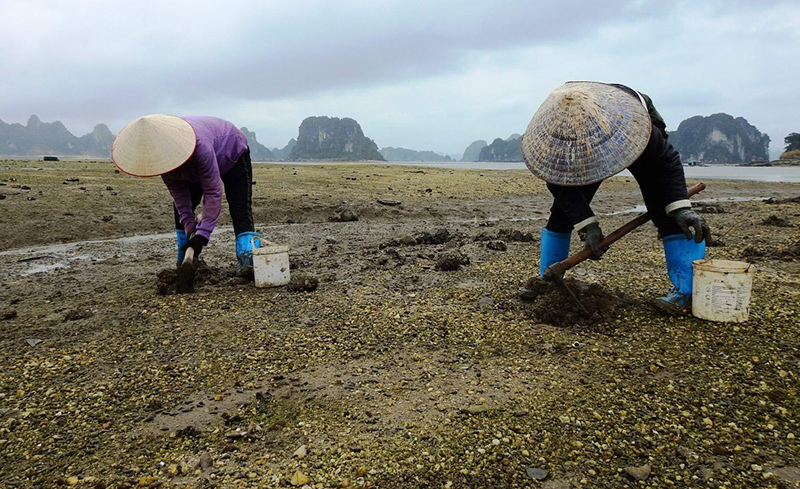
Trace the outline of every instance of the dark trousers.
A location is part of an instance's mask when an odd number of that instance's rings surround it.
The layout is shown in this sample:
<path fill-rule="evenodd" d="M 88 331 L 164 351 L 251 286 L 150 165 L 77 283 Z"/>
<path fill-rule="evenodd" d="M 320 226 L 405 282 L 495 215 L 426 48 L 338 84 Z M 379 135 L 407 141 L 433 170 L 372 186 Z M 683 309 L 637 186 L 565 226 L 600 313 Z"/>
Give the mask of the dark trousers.
<path fill-rule="evenodd" d="M 628 168 L 638 183 L 648 212 L 661 237 L 682 233 L 674 218 L 667 216 L 664 208 L 672 202 L 665 189 L 666 184 L 660 176 L 657 165 L 649 164 L 648 160 L 638 160 Z M 555 201 L 551 208 L 551 213 L 545 228 L 551 231 L 561 233 L 568 233 L 572 231 L 573 225 Z M 601 182 L 579 187 L 587 202 L 591 202 Z"/>
<path fill-rule="evenodd" d="M 238 237 L 240 233 L 254 231 L 254 221 L 252 213 L 252 166 L 249 149 L 237 160 L 235 165 L 226 173 L 221 176 L 225 192 L 225 198 L 227 202 L 235 233 Z M 200 182 L 189 182 L 193 210 L 200 204 L 203 194 L 203 190 Z M 176 230 L 183 230 L 177 210 L 173 205 Z"/>

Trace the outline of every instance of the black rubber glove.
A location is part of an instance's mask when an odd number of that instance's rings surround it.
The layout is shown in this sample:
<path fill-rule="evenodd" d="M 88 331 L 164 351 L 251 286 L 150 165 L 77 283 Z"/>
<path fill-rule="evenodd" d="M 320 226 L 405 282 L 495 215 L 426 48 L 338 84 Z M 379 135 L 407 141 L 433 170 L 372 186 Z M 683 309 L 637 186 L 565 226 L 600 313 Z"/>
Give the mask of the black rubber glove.
<path fill-rule="evenodd" d="M 591 248 L 592 254 L 591 259 L 595 260 L 599 260 L 605 252 L 607 250 L 599 248 L 599 243 L 604 237 L 601 229 L 599 223 L 595 222 L 588 225 L 579 231 L 579 234 L 585 242 L 587 247 Z"/>
<path fill-rule="evenodd" d="M 194 249 L 195 258 L 199 256 L 201 252 L 203 247 L 208 244 L 209 240 L 202 236 L 194 235 L 179 249 L 182 251 L 186 251 L 190 247 Z"/>
<path fill-rule="evenodd" d="M 692 233 L 690 228 L 694 228 L 694 239 L 696 243 L 700 243 L 705 239 L 706 243 L 709 243 L 711 239 L 711 232 L 709 227 L 703 218 L 695 212 L 687 208 L 676 210 L 672 216 L 676 221 L 680 229 L 686 236 L 687 240 L 692 238 Z"/>

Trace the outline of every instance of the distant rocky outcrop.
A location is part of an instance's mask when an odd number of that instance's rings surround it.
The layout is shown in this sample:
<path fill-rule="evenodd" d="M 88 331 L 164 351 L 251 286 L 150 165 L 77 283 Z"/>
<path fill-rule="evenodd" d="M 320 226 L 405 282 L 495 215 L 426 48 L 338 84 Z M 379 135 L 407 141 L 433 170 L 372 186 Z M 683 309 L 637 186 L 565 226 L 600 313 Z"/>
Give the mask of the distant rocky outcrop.
<path fill-rule="evenodd" d="M 386 147 L 379 150 L 381 154 L 387 161 L 444 161 L 448 162 L 453 160 L 450 156 L 444 155 L 430 151 L 419 151 L 403 148 Z"/>
<path fill-rule="evenodd" d="M 92 132 L 80 137 L 76 137 L 59 121 L 48 123 L 42 122 L 36 115 L 32 115 L 25 126 L 18 123 L 7 124 L 0 120 L 0 155 L 34 157 L 45 155 L 74 156 L 105 158 L 110 158 L 112 146 L 115 136 L 105 124 L 99 124 L 95 126 Z M 252 159 L 256 161 L 265 161 L 274 160 L 269 149 L 258 143 L 255 134 L 243 126 L 242 131 L 248 139 Z"/>
<path fill-rule="evenodd" d="M 480 154 L 481 150 L 487 146 L 487 142 L 483 140 L 478 140 L 471 143 L 465 150 L 460 161 L 465 162 L 474 162 L 479 161 Z"/>
<path fill-rule="evenodd" d="M 481 149 L 478 161 L 487 162 L 516 162 L 523 161 L 521 150 L 521 136 L 518 134 L 513 134 L 504 140 L 499 138 L 495 139 L 491 144 Z"/>
<path fill-rule="evenodd" d="M 275 158 L 271 151 L 265 146 L 257 141 L 255 133 L 250 131 L 245 127 L 241 127 L 240 129 L 247 138 L 250 151 L 251 159 L 253 161 L 274 161 Z"/>
<path fill-rule="evenodd" d="M 293 137 L 288 142 L 283 148 L 279 148 L 275 147 L 271 149 L 272 153 L 276 160 L 286 160 L 291 153 L 292 149 L 296 146 L 297 142 Z"/>
<path fill-rule="evenodd" d="M 91 133 L 78 137 L 74 135 L 59 121 L 51 123 L 44 123 L 36 115 L 32 115 L 25 126 L 18 123 L 8 124 L 0 120 L 0 155 L 36 157 L 45 154 L 53 155 L 109 157 L 114 136 L 106 125 L 102 124 L 96 125 Z"/>
<path fill-rule="evenodd" d="M 374 141 L 365 136 L 359 124 L 351 118 L 341 118 L 321 116 L 317 117 L 309 117 L 302 121 L 296 145 L 292 150 L 287 160 L 294 161 L 314 160 L 355 161 L 372 160 L 385 161 Z"/>
<path fill-rule="evenodd" d="M 681 122 L 676 131 L 669 132 L 669 141 L 681 155 L 683 161 L 696 161 L 710 163 L 743 163 L 755 161 L 769 161 L 768 150 L 770 139 L 768 135 L 762 133 L 742 117 L 735 118 L 727 114 L 717 113 L 706 117 L 700 116 L 695 116 Z"/>

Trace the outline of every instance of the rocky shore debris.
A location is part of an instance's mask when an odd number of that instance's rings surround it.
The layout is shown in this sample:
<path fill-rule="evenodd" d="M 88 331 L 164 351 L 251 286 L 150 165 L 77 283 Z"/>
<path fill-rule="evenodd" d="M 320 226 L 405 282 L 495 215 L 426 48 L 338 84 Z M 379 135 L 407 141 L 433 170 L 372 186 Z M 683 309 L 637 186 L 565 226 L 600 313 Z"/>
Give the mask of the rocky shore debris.
<path fill-rule="evenodd" d="M 331 222 L 354 222 L 359 220 L 359 217 L 357 213 L 351 209 L 348 208 L 335 215 L 330 217 L 329 220 Z"/>
<path fill-rule="evenodd" d="M 515 229 L 508 229 L 504 228 L 498 230 L 494 235 L 483 232 L 477 235 L 472 239 L 477 242 L 487 241 L 488 242 L 494 241 L 517 242 L 527 243 L 536 241 L 536 236 L 532 233 Z M 485 223 L 487 228 L 491 223 Z"/>
<path fill-rule="evenodd" d="M 792 224 L 787 220 L 783 218 L 776 215 L 770 215 L 761 222 L 762 225 L 780 227 L 792 227 Z"/>
<path fill-rule="evenodd" d="M 591 316 L 586 317 L 570 295 L 556 284 L 539 277 L 532 277 L 520 292 L 520 299 L 527 305 L 526 310 L 531 317 L 538 321 L 556 326 L 592 325 L 612 319 L 627 301 L 608 291 L 599 285 L 585 282 L 571 278 L 565 278 L 564 281 Z"/>
<path fill-rule="evenodd" d="M 441 254 L 437 260 L 435 266 L 437 270 L 448 271 L 455 271 L 460 269 L 464 265 L 468 265 L 470 262 L 469 258 L 460 251 L 456 250 L 452 251 L 448 251 Z"/>
<path fill-rule="evenodd" d="M 437 228 L 435 229 L 421 232 L 415 236 L 408 234 L 393 238 L 379 246 L 380 250 L 387 247 L 405 246 L 426 245 L 439 245 L 444 244 L 452 239 L 451 233 L 445 228 Z"/>
<path fill-rule="evenodd" d="M 505 242 L 501 240 L 491 240 L 493 241 L 488 241 L 486 244 L 486 248 L 491 250 L 500 251 L 507 251 L 507 246 Z"/>
<path fill-rule="evenodd" d="M 319 279 L 315 276 L 304 274 L 294 274 L 291 278 L 287 286 L 287 290 L 291 292 L 311 292 L 317 290 L 319 283 Z"/>
<path fill-rule="evenodd" d="M 8 320 L 13 319 L 17 317 L 17 312 L 15 309 L 9 308 L 2 308 L 4 309 L 0 309 L 0 320 Z"/>
<path fill-rule="evenodd" d="M 712 214 L 722 214 L 727 211 L 721 206 L 702 202 L 698 202 L 693 204 L 694 209 L 699 213 Z"/>
<path fill-rule="evenodd" d="M 638 481 L 645 481 L 650 477 L 651 473 L 651 466 L 648 464 L 641 466 L 627 466 L 623 469 L 626 474 L 632 479 Z"/>
<path fill-rule="evenodd" d="M 540 468 L 528 467 L 526 470 L 526 474 L 529 478 L 540 481 L 544 481 L 548 477 L 549 473 L 548 471 Z"/>
<path fill-rule="evenodd" d="M 445 228 L 438 228 L 431 231 L 425 231 L 423 232 L 415 238 L 418 244 L 429 245 L 435 245 L 447 243 L 451 238 L 451 233 Z"/>
<path fill-rule="evenodd" d="M 795 197 L 787 198 L 782 199 L 770 198 L 764 201 L 765 203 L 770 204 L 800 204 L 800 195 Z"/>
<path fill-rule="evenodd" d="M 196 272 L 195 279 L 195 285 L 197 288 L 205 286 L 216 285 L 240 285 L 251 282 L 255 279 L 251 267 L 240 274 L 235 268 L 225 269 L 210 267 L 202 258 L 195 261 Z M 175 293 L 177 280 L 177 268 L 166 268 L 158 272 L 156 279 L 156 291 L 158 295 L 170 295 Z"/>

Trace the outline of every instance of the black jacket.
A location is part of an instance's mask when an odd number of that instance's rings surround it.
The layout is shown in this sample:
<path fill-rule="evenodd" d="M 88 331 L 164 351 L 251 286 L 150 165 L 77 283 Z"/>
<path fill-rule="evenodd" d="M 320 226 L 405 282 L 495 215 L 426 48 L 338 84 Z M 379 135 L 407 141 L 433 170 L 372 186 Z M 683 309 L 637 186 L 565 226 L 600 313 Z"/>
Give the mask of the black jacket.
<path fill-rule="evenodd" d="M 651 136 L 645 149 L 642 154 L 629 168 L 639 182 L 646 201 L 658 201 L 662 209 L 652 209 L 653 211 L 664 212 L 663 207 L 677 201 L 688 199 L 684 174 L 679 154 L 665 138 L 661 129 L 654 125 L 651 132 Z M 595 216 L 580 187 L 574 187 L 562 186 L 548 183 L 547 186 L 554 198 L 557 206 L 566 214 L 573 225 Z M 640 175 L 654 176 L 657 178 L 639 178 Z M 657 184 L 642 184 L 647 181 L 655 181 Z"/>

